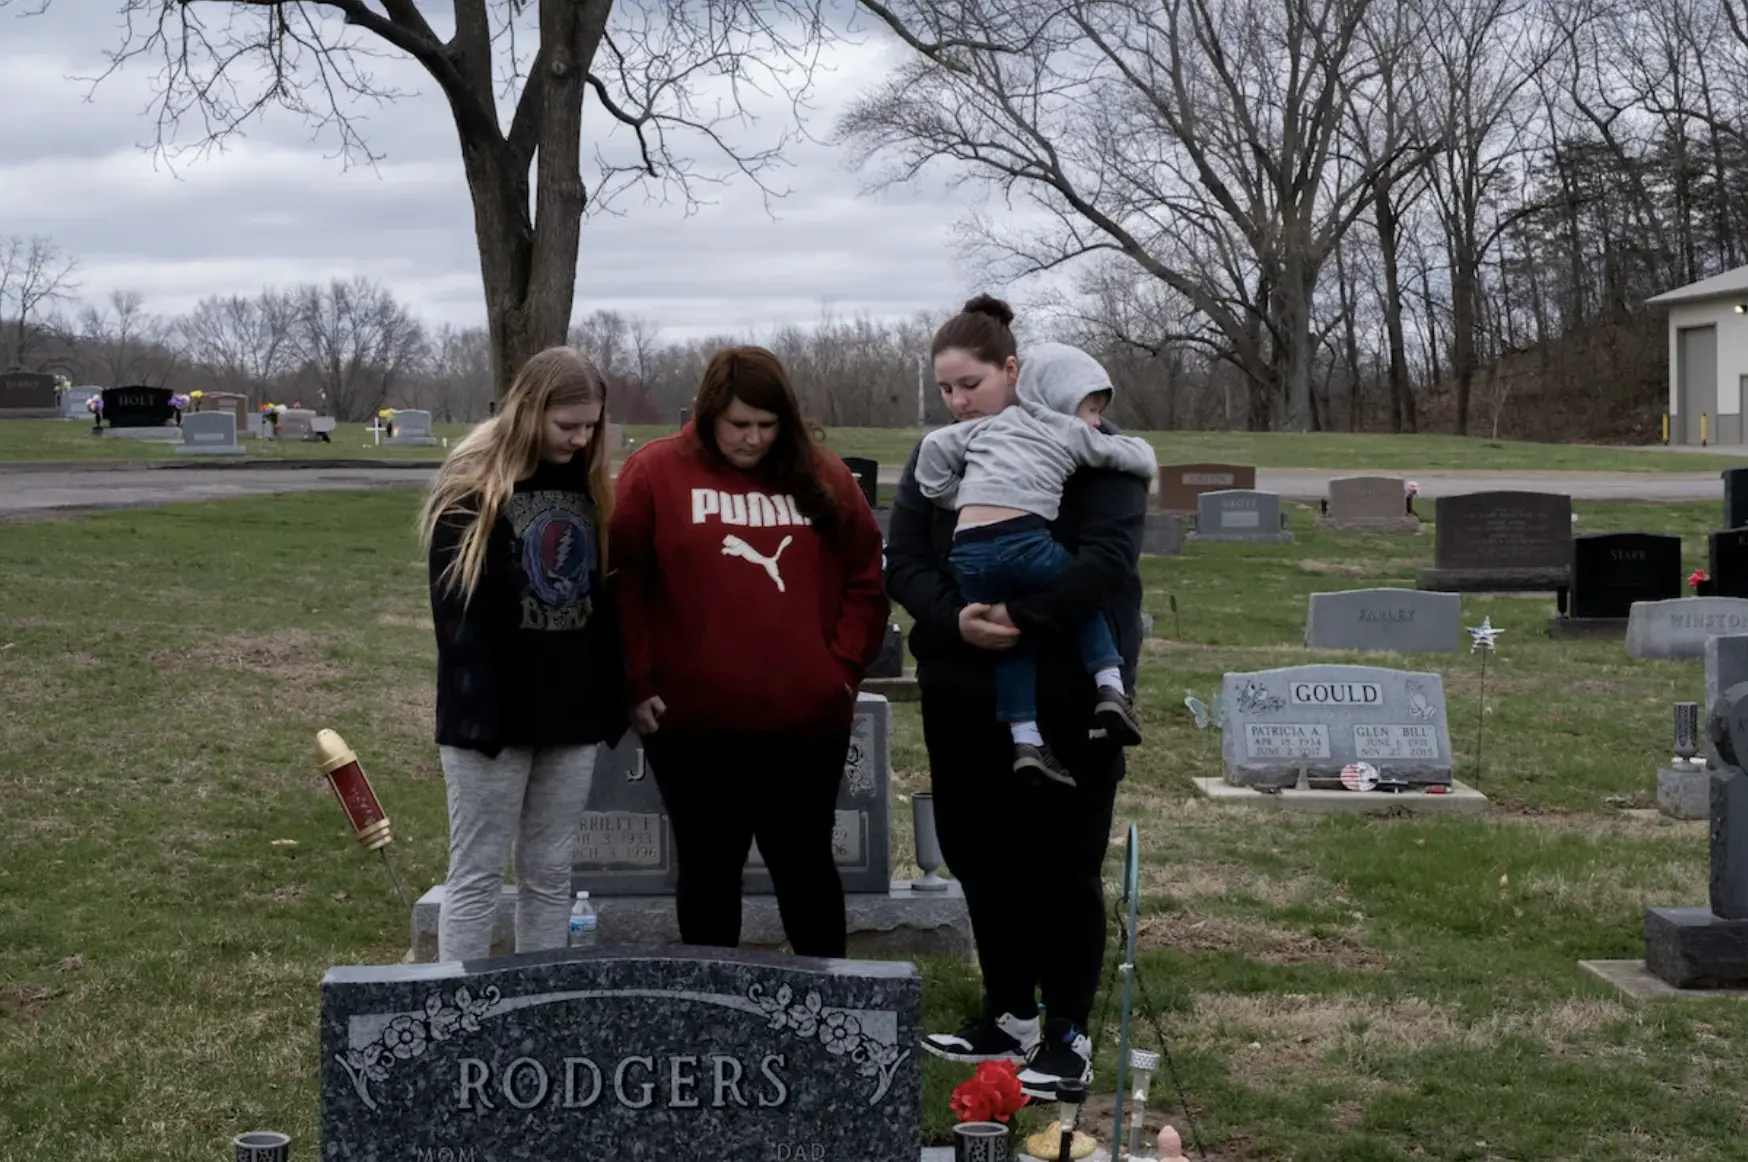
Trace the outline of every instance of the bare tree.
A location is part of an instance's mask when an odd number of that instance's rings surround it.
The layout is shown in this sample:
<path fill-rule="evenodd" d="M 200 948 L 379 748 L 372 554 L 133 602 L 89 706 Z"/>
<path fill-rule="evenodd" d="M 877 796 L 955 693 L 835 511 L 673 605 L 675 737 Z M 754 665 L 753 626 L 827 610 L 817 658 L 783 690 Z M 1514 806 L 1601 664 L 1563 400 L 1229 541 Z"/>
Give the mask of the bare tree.
<path fill-rule="evenodd" d="M 425 350 L 422 326 L 390 292 L 370 279 L 356 278 L 350 281 L 335 280 L 326 287 L 307 285 L 293 292 L 294 313 L 291 334 L 295 352 L 320 387 L 324 409 L 343 421 L 362 421 L 380 410 L 398 381 L 416 372 Z"/>
<path fill-rule="evenodd" d="M 453 32 L 444 39 L 417 0 L 114 0 L 125 30 L 100 80 L 135 62 L 152 62 L 158 149 L 167 151 L 186 130 L 201 150 L 240 132 L 254 116 L 274 106 L 306 119 L 336 140 L 344 156 L 375 161 L 356 111 L 405 96 L 372 72 L 382 57 L 408 58 L 428 74 L 449 105 L 472 201 L 498 393 L 505 391 L 517 367 L 540 348 L 563 342 L 572 306 L 583 214 L 609 209 L 615 195 L 650 178 L 693 205 L 705 186 L 742 174 L 776 197 L 765 176 L 781 158 L 785 134 L 764 148 L 731 147 L 721 130 L 742 115 L 743 91 L 771 84 L 799 103 L 810 84 L 824 30 L 819 0 L 701 0 L 691 5 L 652 0 L 576 0 L 531 4 L 526 0 L 452 0 Z M 592 191 L 582 169 L 584 106 L 591 92 L 603 118 L 593 131 L 599 141 L 616 125 L 630 130 L 635 150 L 595 149 Z M 0 10 L 18 3 L 27 13 L 44 11 L 56 0 L 0 0 Z M 727 166 L 711 172 L 694 160 L 707 149 L 724 157 Z"/>
<path fill-rule="evenodd" d="M 1340 147 L 1344 95 L 1368 83 L 1378 67 L 1358 34 L 1371 0 L 1288 0 L 1279 4 L 1192 0 L 1162 8 L 1139 0 L 1076 0 L 1057 6 L 998 0 L 861 0 L 918 55 L 898 75 L 851 108 L 840 134 L 868 154 L 897 158 L 883 180 L 905 180 L 936 160 L 1038 206 L 1055 220 L 1050 229 L 1028 236 L 1006 226 L 978 231 L 981 245 L 1002 255 L 1016 275 L 1052 269 L 1098 251 L 1118 251 L 1185 298 L 1218 329 L 1230 357 L 1257 386 L 1248 419 L 1255 428 L 1282 421 L 1299 430 L 1312 428 L 1312 296 L 1325 262 L 1365 205 L 1376 168 L 1401 164 L 1391 151 L 1336 178 L 1332 161 Z M 1414 142 L 1399 150 L 1422 151 L 1431 143 Z"/>
<path fill-rule="evenodd" d="M 119 288 L 110 292 L 106 305 L 86 307 L 79 317 L 78 330 L 81 360 L 87 380 L 113 385 L 146 384 L 161 386 L 176 369 L 180 355 L 176 323 L 147 312 L 141 291 Z"/>
<path fill-rule="evenodd" d="M 294 305 L 288 295 L 267 287 L 255 299 L 241 296 L 214 296 L 201 300 L 181 324 L 191 358 L 209 367 L 225 390 L 238 391 L 248 396 L 252 407 L 264 402 L 268 385 L 290 368 L 293 352 L 291 346 Z"/>
<path fill-rule="evenodd" d="M 428 368 L 430 398 L 423 401 L 441 422 L 462 422 L 486 418 L 492 398 L 490 348 L 489 339 L 484 329 L 476 327 L 458 328 L 445 324 L 431 338 Z"/>
<path fill-rule="evenodd" d="M 27 367 L 45 308 L 70 298 L 80 285 L 75 280 L 77 261 L 65 253 L 47 236 L 24 237 L 13 235 L 0 238 L 0 323 L 10 320 L 14 326 L 11 360 L 0 359 L 0 365 Z"/>

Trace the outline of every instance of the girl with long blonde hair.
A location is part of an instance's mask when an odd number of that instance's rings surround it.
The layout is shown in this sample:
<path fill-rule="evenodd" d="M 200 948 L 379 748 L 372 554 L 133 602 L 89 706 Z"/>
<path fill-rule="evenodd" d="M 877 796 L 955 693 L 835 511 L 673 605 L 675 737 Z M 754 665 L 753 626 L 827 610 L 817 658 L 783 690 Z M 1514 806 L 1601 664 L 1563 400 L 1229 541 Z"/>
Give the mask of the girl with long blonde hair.
<path fill-rule="evenodd" d="M 420 512 L 419 532 L 428 551 L 430 596 L 437 643 L 436 736 L 446 782 L 450 828 L 449 868 L 439 925 L 439 959 L 464 960 L 489 956 L 497 900 L 513 850 L 517 874 L 516 952 L 561 946 L 566 942 L 573 838 L 584 811 L 600 744 L 614 745 L 626 730 L 629 695 L 616 604 L 605 596 L 605 527 L 612 511 L 609 454 L 603 439 L 607 383 L 592 361 L 572 347 L 553 347 L 536 354 L 521 369 L 494 417 L 479 426 L 448 456 Z"/>

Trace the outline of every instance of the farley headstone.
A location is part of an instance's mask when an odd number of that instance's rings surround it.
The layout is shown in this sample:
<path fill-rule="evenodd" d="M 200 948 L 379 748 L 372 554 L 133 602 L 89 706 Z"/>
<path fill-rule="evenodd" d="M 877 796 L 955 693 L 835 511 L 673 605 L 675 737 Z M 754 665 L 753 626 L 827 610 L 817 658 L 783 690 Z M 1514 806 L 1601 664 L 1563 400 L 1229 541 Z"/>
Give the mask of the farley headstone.
<path fill-rule="evenodd" d="M 1413 534 L 1421 530 L 1421 521 L 1406 512 L 1406 483 L 1399 477 L 1357 476 L 1333 479 L 1329 482 L 1325 513 L 1315 522 L 1318 530 L 1372 533 Z"/>
<path fill-rule="evenodd" d="M 56 377 L 52 374 L 23 371 L 0 373 L 0 418 L 55 418 L 62 414 Z"/>
<path fill-rule="evenodd" d="M 616 747 L 599 755 L 573 854 L 573 891 L 587 890 L 596 895 L 670 895 L 678 882 L 672 830 L 661 795 L 635 734 L 627 734 Z M 890 889 L 890 704 L 883 696 L 859 693 L 844 774 L 840 786 L 832 845 L 845 892 L 887 893 Z M 755 844 L 744 878 L 745 892 L 766 895 L 774 891 Z"/>
<path fill-rule="evenodd" d="M 1196 499 L 1198 507 L 1194 539 L 1207 541 L 1293 542 L 1293 535 L 1282 527 L 1279 509 L 1279 495 L 1269 492 L 1242 490 L 1205 492 Z"/>
<path fill-rule="evenodd" d="M 1748 985 L 1748 775 L 1743 772 L 1744 761 L 1748 761 L 1748 683 L 1739 683 L 1721 692 L 1707 725 L 1714 751 L 1719 756 L 1719 769 L 1710 774 L 1709 906 L 1648 908 L 1644 923 L 1646 969 L 1661 980 L 1681 989 L 1740 988 Z"/>
<path fill-rule="evenodd" d="M 1681 597 L 1681 539 L 1677 536 L 1631 532 L 1578 535 L 1571 538 L 1570 617 L 1578 619 L 1626 619 L 1635 603 L 1662 601 Z"/>
<path fill-rule="evenodd" d="M 1491 491 L 1440 497 L 1435 506 L 1434 566 L 1417 573 L 1417 588 L 1433 590 L 1491 592 L 1565 589 L 1569 581 L 1572 512 L 1569 495 L 1518 491 Z"/>
<path fill-rule="evenodd" d="M 1416 787 L 1452 784 L 1452 760 L 1442 683 L 1439 674 L 1350 665 L 1308 665 L 1271 670 L 1225 674 L 1222 693 L 1225 721 L 1222 734 L 1224 776 L 1229 784 L 1259 788 L 1292 788 L 1304 776 L 1309 786 L 1338 786 L 1342 767 L 1359 760 L 1376 766 L 1382 778 Z"/>
<path fill-rule="evenodd" d="M 647 955 L 563 950 L 463 963 L 330 968 L 320 984 L 320 1064 L 321 1162 L 543 1162 L 559 1158 L 683 1162 L 759 1159 L 774 1162 L 917 1162 L 921 1149 L 921 981 L 913 964 L 891 961 L 812 960 L 741 951 L 676 949 Z"/>
<path fill-rule="evenodd" d="M 1710 596 L 1748 597 L 1748 528 L 1736 528 L 1711 532 L 1708 536 L 1708 571 L 1711 583 Z"/>
<path fill-rule="evenodd" d="M 1707 638 L 1748 633 L 1748 598 L 1689 597 L 1636 603 L 1631 607 L 1626 634 L 1626 651 L 1629 656 L 1640 659 L 1695 659 L 1704 657 Z"/>
<path fill-rule="evenodd" d="M 181 423 L 183 444 L 175 450 L 177 455 L 240 456 L 247 454 L 239 442 L 235 413 L 212 411 L 188 413 Z"/>
<path fill-rule="evenodd" d="M 1306 645 L 1314 649 L 1382 651 L 1409 653 L 1457 652 L 1462 644 L 1461 599 L 1458 594 L 1399 588 L 1374 588 L 1310 594 L 1306 619 Z"/>
<path fill-rule="evenodd" d="M 1198 513 L 1198 497 L 1205 492 L 1232 490 L 1253 490 L 1257 487 L 1255 466 L 1220 463 L 1193 463 L 1161 466 L 1158 471 L 1158 506 L 1161 511 L 1187 516 Z"/>
<path fill-rule="evenodd" d="M 432 417 L 428 411 L 418 410 L 396 411 L 392 421 L 394 434 L 383 442 L 390 445 L 405 446 L 431 446 L 437 444 L 433 434 Z"/>

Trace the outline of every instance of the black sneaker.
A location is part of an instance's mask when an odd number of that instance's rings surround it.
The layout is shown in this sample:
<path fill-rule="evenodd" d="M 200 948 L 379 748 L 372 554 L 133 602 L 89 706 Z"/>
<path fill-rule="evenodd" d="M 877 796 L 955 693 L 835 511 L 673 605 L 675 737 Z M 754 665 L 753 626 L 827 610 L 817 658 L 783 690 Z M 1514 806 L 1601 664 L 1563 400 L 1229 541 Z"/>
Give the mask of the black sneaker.
<path fill-rule="evenodd" d="M 1040 1038 L 1040 1021 L 1035 1017 L 1025 1021 L 1008 1012 L 992 1018 L 986 1014 L 970 1022 L 956 1034 L 929 1034 L 922 1039 L 923 1048 L 932 1055 L 956 1062 L 977 1063 L 988 1061 L 1024 1062 L 1038 1046 Z"/>
<path fill-rule="evenodd" d="M 1100 685 L 1094 712 L 1095 723 L 1106 731 L 1106 737 L 1122 746 L 1131 747 L 1140 745 L 1142 738 L 1140 727 L 1131 698 L 1123 691 Z"/>
<path fill-rule="evenodd" d="M 1016 773 L 1038 775 L 1060 784 L 1073 787 L 1078 784 L 1066 767 L 1053 754 L 1047 744 L 1016 743 L 1014 751 L 1015 755 L 1013 767 Z"/>
<path fill-rule="evenodd" d="M 1092 1049 L 1089 1038 L 1071 1023 L 1063 1020 L 1051 1020 L 1045 1024 L 1038 1046 L 1018 1075 L 1022 1090 L 1028 1096 L 1045 1102 L 1057 1100 L 1057 1085 L 1065 1079 L 1074 1079 L 1090 1085 L 1093 1074 L 1091 1059 Z"/>

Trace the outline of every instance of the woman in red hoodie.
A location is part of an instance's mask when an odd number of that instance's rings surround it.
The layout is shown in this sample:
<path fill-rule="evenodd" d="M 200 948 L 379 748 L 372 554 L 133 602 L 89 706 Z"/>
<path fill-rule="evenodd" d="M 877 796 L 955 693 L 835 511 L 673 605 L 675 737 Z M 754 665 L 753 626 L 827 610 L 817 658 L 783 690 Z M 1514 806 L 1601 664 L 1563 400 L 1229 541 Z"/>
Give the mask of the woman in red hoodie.
<path fill-rule="evenodd" d="M 831 844 L 858 686 L 881 647 L 889 608 L 882 579 L 882 535 L 862 492 L 842 461 L 814 443 L 782 363 L 764 347 L 738 346 L 717 351 L 703 375 L 690 422 L 676 435 L 649 442 L 626 459 L 618 477 L 609 546 L 620 602 L 636 726 L 673 827 L 678 873 L 676 906 L 681 937 L 687 944 L 734 947 L 740 938 L 742 872 L 755 837 L 773 882 L 786 935 L 798 955 L 840 957 L 846 954 L 845 903 Z"/>

